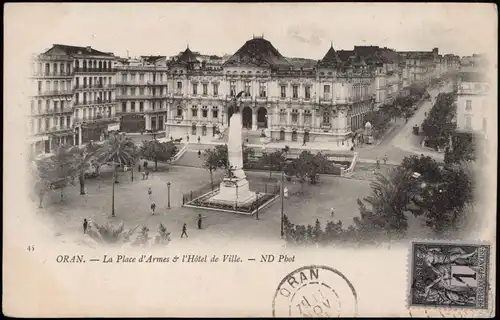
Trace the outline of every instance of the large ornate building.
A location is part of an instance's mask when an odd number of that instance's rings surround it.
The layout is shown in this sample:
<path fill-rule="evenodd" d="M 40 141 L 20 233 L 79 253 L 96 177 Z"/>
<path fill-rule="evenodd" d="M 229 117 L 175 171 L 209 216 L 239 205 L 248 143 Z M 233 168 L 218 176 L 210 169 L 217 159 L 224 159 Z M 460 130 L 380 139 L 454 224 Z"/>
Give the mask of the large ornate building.
<path fill-rule="evenodd" d="M 115 58 L 113 54 L 99 51 L 89 47 L 79 47 L 56 44 L 50 49 L 34 58 L 32 62 L 32 75 L 33 93 L 31 97 L 30 130 L 32 149 L 33 153 L 48 152 L 56 145 L 63 144 L 81 144 L 92 140 L 97 141 L 103 139 L 110 124 L 116 123 L 115 112 L 115 96 L 114 92 L 115 82 L 115 73 L 112 63 Z"/>
<path fill-rule="evenodd" d="M 188 48 L 169 63 L 169 86 L 172 98 L 168 108 L 166 128 L 167 136 L 199 138 L 211 137 L 226 129 L 232 112 L 228 107 L 228 101 L 240 91 L 247 93 L 242 100 L 242 115 L 244 127 L 251 131 L 264 132 L 267 137 L 279 141 L 305 141 L 330 142 L 339 147 L 349 147 L 349 139 L 353 131 L 364 126 L 363 116 L 373 108 L 375 102 L 379 104 L 385 103 L 389 97 L 397 94 L 401 81 L 396 52 L 385 48 L 369 47 L 376 55 L 371 55 L 365 47 L 357 47 L 352 51 L 344 51 L 337 53 L 332 45 L 321 60 L 313 63 L 306 59 L 287 59 L 267 40 L 259 36 L 248 41 L 233 55 L 223 62 L 202 59 Z"/>
<path fill-rule="evenodd" d="M 332 45 L 321 60 L 285 57 L 264 37 L 253 37 L 232 55 L 221 57 L 193 52 L 189 48 L 169 59 L 164 56 L 143 56 L 137 59 L 125 59 L 87 47 L 56 45 L 33 60 L 33 91 L 30 126 L 34 152 L 49 152 L 54 145 L 62 143 L 81 144 L 93 140 L 102 140 L 111 129 L 125 132 L 165 132 L 166 137 L 213 140 L 226 130 L 233 111 L 228 107 L 230 99 L 241 91 L 246 93 L 242 100 L 242 116 L 247 135 L 263 136 L 274 141 L 306 141 L 325 142 L 334 148 L 350 148 L 351 134 L 365 126 L 365 114 L 383 104 L 389 103 L 406 88 L 415 83 L 427 83 L 429 79 L 456 65 L 458 61 L 454 56 L 440 57 L 436 48 L 431 52 L 400 52 L 376 46 L 355 46 L 353 50 L 335 50 Z"/>

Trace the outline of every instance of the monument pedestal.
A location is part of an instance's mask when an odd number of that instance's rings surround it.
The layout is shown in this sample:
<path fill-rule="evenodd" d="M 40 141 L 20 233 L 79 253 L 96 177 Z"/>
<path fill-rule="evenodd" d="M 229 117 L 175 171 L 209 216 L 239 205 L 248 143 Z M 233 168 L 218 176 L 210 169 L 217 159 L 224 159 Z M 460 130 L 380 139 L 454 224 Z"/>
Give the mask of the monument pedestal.
<path fill-rule="evenodd" d="M 236 201 L 238 206 L 248 204 L 256 201 L 256 196 L 255 192 L 249 190 L 249 183 L 247 179 L 243 177 L 244 178 L 226 178 L 221 182 L 220 186 L 219 193 L 210 198 L 207 202 L 215 203 L 219 203 L 231 205 L 236 205 Z"/>

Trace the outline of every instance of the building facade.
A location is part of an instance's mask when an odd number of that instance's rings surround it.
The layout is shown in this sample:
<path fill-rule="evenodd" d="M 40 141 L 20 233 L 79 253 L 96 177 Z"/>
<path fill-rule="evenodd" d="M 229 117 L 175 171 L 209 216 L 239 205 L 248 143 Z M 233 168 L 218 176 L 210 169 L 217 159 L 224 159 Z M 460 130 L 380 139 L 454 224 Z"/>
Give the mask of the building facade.
<path fill-rule="evenodd" d="M 96 50 L 90 47 L 79 47 L 56 44 L 49 50 L 33 58 L 32 65 L 32 81 L 34 93 L 31 97 L 30 130 L 32 149 L 33 153 L 49 152 L 56 146 L 62 144 L 81 144 L 91 141 L 98 141 L 104 138 L 109 126 L 116 122 L 115 113 L 115 72 L 113 66 L 114 55 Z"/>
<path fill-rule="evenodd" d="M 167 60 L 165 56 L 143 56 L 138 59 L 121 59 L 117 63 L 117 114 L 120 118 L 120 131 L 128 133 L 147 132 L 164 132 L 167 115 L 168 93 L 168 69 L 166 63 Z"/>
<path fill-rule="evenodd" d="M 475 135 L 484 137 L 487 131 L 488 121 L 488 107 L 492 105 L 490 86 L 488 79 L 486 77 L 484 67 L 466 65 L 461 67 L 457 87 L 457 113 L 456 117 L 457 131 L 464 133 L 471 133 Z"/>
<path fill-rule="evenodd" d="M 227 128 L 232 111 L 228 107 L 228 103 L 239 91 L 245 91 L 241 109 L 244 127 L 250 131 L 255 131 L 275 141 L 304 141 L 329 142 L 341 148 L 351 148 L 350 137 L 354 131 L 364 127 L 364 115 L 375 107 L 376 103 L 381 104 L 396 96 L 403 84 L 397 53 L 387 48 L 373 47 L 374 57 L 363 47 L 357 47 L 353 50 L 336 52 L 332 46 L 321 60 L 312 62 L 308 59 L 286 58 L 268 41 L 259 36 L 248 41 L 233 55 L 224 61 L 208 61 L 187 49 L 171 61 L 168 72 L 171 96 L 166 123 L 168 136 L 195 139 L 215 136 Z"/>
<path fill-rule="evenodd" d="M 332 45 L 321 60 L 286 58 L 264 37 L 255 37 L 246 42 L 235 54 L 222 57 L 201 54 L 187 49 L 170 58 L 163 56 L 144 56 L 134 59 L 125 59 L 87 47 L 56 45 L 33 60 L 33 95 L 31 100 L 30 131 L 34 153 L 49 152 L 56 145 L 64 143 L 81 145 L 89 141 L 103 140 L 111 129 L 129 133 L 152 132 L 164 132 L 167 137 L 197 140 L 212 140 L 224 135 L 233 111 L 229 106 L 232 98 L 243 90 L 241 113 L 246 134 L 261 136 L 274 141 L 321 142 L 331 143 L 332 148 L 350 149 L 352 133 L 364 127 L 366 114 L 404 93 L 406 88 L 415 83 L 425 83 L 458 64 L 458 57 L 450 55 L 439 56 L 437 48 L 430 52 L 400 52 L 376 46 L 355 46 L 353 50 L 335 50 Z"/>

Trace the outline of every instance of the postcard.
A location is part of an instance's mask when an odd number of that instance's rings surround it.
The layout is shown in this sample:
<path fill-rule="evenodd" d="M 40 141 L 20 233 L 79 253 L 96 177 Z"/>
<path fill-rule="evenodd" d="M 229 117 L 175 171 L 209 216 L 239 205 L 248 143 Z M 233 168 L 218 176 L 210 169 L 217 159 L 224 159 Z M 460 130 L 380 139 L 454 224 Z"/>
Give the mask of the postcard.
<path fill-rule="evenodd" d="M 494 317 L 496 304 L 497 72 L 498 19 L 494 5 L 482 3 L 350 3 L 7 3 L 4 12 L 4 115 L 3 314 L 19 317 Z"/>

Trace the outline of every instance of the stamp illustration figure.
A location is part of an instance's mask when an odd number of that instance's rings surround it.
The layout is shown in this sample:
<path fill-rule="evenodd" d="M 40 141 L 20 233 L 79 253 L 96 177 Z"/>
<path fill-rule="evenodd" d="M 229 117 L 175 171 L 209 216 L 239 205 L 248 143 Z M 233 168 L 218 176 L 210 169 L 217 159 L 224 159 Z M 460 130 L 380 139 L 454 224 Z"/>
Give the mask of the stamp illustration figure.
<path fill-rule="evenodd" d="M 448 244 L 439 243 L 413 243 L 412 250 L 411 280 L 412 284 L 410 291 L 410 306 L 435 306 L 481 308 L 488 308 L 488 270 L 490 247 L 485 245 Z"/>

